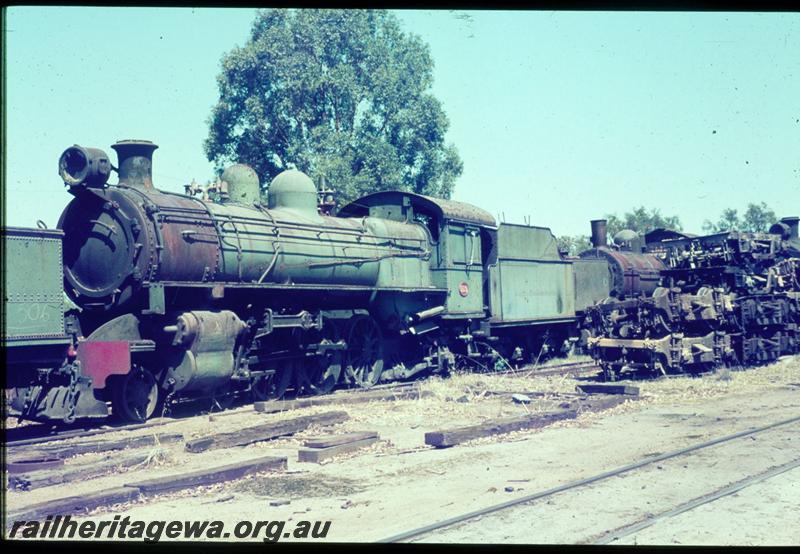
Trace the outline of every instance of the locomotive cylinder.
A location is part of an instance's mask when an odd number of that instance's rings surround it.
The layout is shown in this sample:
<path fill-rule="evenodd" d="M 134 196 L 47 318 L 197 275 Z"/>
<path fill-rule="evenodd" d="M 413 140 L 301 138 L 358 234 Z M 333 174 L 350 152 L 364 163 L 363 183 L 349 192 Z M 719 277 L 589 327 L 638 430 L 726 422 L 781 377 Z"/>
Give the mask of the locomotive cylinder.
<path fill-rule="evenodd" d="M 203 311 L 192 311 L 181 314 L 177 319 L 174 345 L 180 345 L 180 357 L 178 362 L 171 365 L 166 377 L 172 379 L 174 391 L 211 391 L 226 384 L 230 379 L 234 369 L 233 356 L 234 345 L 239 334 L 246 326 L 233 311 L 224 310 L 219 312 Z"/>

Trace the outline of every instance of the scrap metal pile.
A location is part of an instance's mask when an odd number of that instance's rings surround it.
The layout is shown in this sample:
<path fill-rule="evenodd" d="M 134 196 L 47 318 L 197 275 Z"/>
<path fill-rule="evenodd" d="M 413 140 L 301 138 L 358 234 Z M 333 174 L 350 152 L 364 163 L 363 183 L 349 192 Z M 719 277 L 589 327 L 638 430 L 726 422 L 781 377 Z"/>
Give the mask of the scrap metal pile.
<path fill-rule="evenodd" d="M 785 218 L 768 229 L 770 233 L 749 233 L 733 231 L 698 237 L 660 231 L 646 235 L 646 250 L 659 256 L 665 264 L 660 284 L 649 296 L 607 300 L 587 310 L 587 320 L 592 336 L 586 340 L 593 357 L 602 365 L 607 380 L 626 370 L 646 370 L 660 372 L 702 371 L 721 366 L 736 367 L 767 362 L 800 351 L 800 241 L 798 237 L 798 218 Z"/>

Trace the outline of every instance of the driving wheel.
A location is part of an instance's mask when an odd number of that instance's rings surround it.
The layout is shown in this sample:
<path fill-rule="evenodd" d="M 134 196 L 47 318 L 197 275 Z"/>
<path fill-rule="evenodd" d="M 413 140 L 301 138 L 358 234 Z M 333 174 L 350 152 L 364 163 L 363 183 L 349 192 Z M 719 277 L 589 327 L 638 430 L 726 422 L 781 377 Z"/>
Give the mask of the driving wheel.
<path fill-rule="evenodd" d="M 352 384 L 364 388 L 368 388 L 378 383 L 384 366 L 384 358 L 383 337 L 379 327 L 374 319 L 369 316 L 357 316 L 351 320 L 347 336 L 346 367 L 348 381 Z"/>
<path fill-rule="evenodd" d="M 324 352 L 315 356 L 310 356 L 300 361 L 302 368 L 297 373 L 298 377 L 294 380 L 298 393 L 323 394 L 330 393 L 339 382 L 342 371 L 342 361 L 343 355 L 341 350 L 333 349 L 325 349 L 325 346 L 333 345 L 340 341 L 339 331 L 335 323 L 330 319 L 325 321 L 322 331 L 312 331 L 306 339 L 307 343 L 320 344 Z"/>

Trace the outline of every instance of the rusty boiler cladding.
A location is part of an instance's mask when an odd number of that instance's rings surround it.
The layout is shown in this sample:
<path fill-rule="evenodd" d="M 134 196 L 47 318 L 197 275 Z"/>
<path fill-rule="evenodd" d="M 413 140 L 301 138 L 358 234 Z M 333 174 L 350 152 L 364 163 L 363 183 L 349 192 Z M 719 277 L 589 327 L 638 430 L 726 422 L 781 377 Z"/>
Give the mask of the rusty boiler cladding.
<path fill-rule="evenodd" d="M 642 294 L 647 295 L 651 294 L 659 284 L 660 274 L 665 267 L 661 260 L 654 255 L 635 251 L 619 245 L 609 246 L 607 238 L 607 223 L 605 219 L 591 220 L 591 241 L 593 248 L 580 254 L 580 258 L 585 259 L 599 258 L 607 260 L 611 286 L 609 292 L 611 296 L 618 298 L 628 298 L 637 296 Z"/>

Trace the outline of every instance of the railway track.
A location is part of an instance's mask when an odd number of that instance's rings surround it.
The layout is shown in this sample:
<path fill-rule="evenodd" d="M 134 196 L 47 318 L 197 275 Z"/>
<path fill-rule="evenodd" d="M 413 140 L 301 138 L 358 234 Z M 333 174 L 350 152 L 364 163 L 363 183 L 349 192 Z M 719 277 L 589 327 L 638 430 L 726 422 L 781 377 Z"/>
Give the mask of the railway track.
<path fill-rule="evenodd" d="M 209 415 L 201 411 L 200 413 L 188 411 L 185 405 L 174 407 L 170 415 L 138 424 L 110 424 L 104 420 L 93 422 L 83 422 L 62 427 L 51 424 L 32 424 L 4 430 L 3 444 L 10 448 L 18 446 L 32 446 L 58 440 L 95 436 L 122 430 L 136 430 L 200 415 Z M 588 362 L 571 362 L 540 367 L 533 366 L 489 372 L 489 375 L 522 377 L 579 374 L 587 373 L 599 369 L 592 360 Z M 414 383 L 400 381 L 376 385 L 367 391 L 402 389 Z M 214 414 L 223 416 L 250 408 L 251 403 L 238 402 L 231 407 Z M 335 392 L 333 396 L 340 395 L 359 394 L 362 390 L 347 391 L 343 389 Z"/>
<path fill-rule="evenodd" d="M 556 375 L 583 374 L 595 371 L 600 371 L 600 367 L 593 361 L 584 361 L 580 362 L 570 362 L 545 366 L 524 366 L 518 369 L 506 369 L 496 374 L 520 377 L 547 376 Z"/>
<path fill-rule="evenodd" d="M 9 438 L 9 431 L 29 429 L 26 433 L 14 433 L 15 439 L 3 441 L 3 447 L 11 449 L 26 446 L 33 447 L 55 441 L 71 439 L 93 438 L 105 434 L 121 431 L 133 431 L 165 424 L 171 421 L 178 421 L 165 418 L 156 418 L 145 423 L 137 424 L 108 426 L 104 424 L 93 427 L 85 427 L 77 429 L 71 428 L 59 430 L 39 429 L 34 425 L 5 430 L 7 439 Z"/>
<path fill-rule="evenodd" d="M 104 421 L 97 422 L 94 426 L 83 424 L 79 426 L 73 425 L 60 429 L 49 424 L 33 424 L 4 430 L 4 437 L 3 446 L 12 450 L 17 447 L 34 447 L 55 441 L 71 439 L 96 438 L 105 434 L 121 431 L 134 431 L 162 425 L 196 417 L 202 417 L 210 415 L 217 417 L 223 417 L 237 414 L 247 411 L 253 411 L 253 402 L 240 404 L 212 414 L 204 413 L 192 413 L 185 410 L 171 416 L 155 418 L 141 424 L 117 424 L 109 425 Z M 414 386 L 415 382 L 396 382 L 394 383 L 378 385 L 369 389 L 357 389 L 350 391 L 343 389 L 328 395 L 301 397 L 300 402 L 315 398 L 341 402 L 346 403 L 353 398 L 377 392 L 403 391 Z"/>
<path fill-rule="evenodd" d="M 721 437 L 650 457 L 618 468 L 531 494 L 438 521 L 384 538 L 377 542 L 399 542 L 414 541 L 432 533 L 485 516 L 548 498 L 563 492 L 577 490 L 592 484 L 607 480 L 659 462 L 676 458 L 712 447 L 768 431 L 779 427 L 800 423 L 800 416 L 798 416 Z M 596 542 L 602 544 L 611 542 L 654 524 L 666 518 L 671 517 L 732 494 L 749 486 L 784 473 L 800 466 L 800 459 L 795 459 L 781 466 L 750 477 L 692 500 L 674 508 L 658 514 L 650 515 L 643 520 L 624 527 L 607 532 L 596 538 Z"/>
<path fill-rule="evenodd" d="M 762 482 L 792 470 L 800 467 L 800 459 L 796 459 L 789 462 L 760 473 L 738 481 L 730 485 L 700 496 L 671 509 L 646 517 L 641 520 L 605 533 L 593 540 L 590 544 L 601 545 L 608 544 L 652 526 L 660 522 L 734 494 L 748 487 Z"/>

